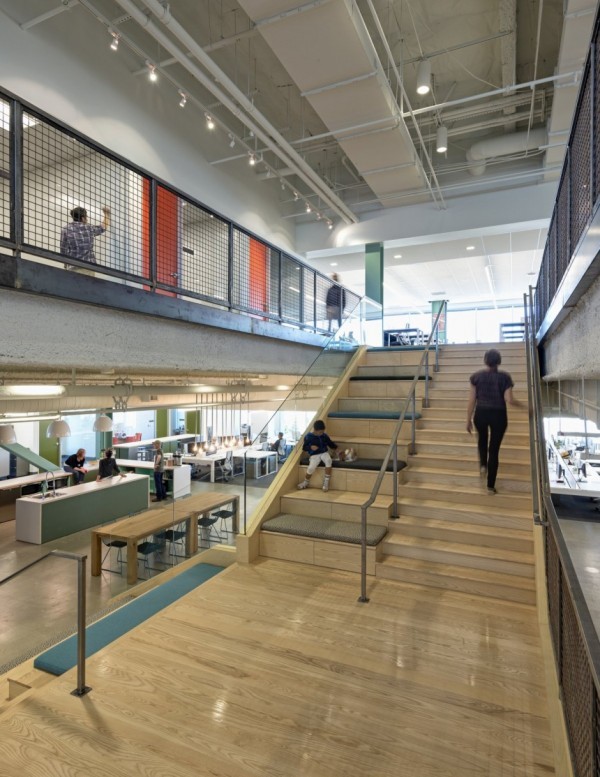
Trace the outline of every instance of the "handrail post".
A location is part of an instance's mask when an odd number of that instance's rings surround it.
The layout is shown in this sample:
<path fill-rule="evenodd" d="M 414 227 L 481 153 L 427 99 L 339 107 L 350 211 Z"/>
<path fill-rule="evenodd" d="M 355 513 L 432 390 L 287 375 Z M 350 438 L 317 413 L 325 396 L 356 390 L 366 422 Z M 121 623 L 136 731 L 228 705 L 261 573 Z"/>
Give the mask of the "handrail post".
<path fill-rule="evenodd" d="M 427 349 L 426 353 L 425 368 L 425 396 L 423 404 L 423 407 L 428 408 L 429 406 L 429 352 Z"/>
<path fill-rule="evenodd" d="M 412 414 L 411 433 L 411 437 L 410 454 L 413 455 L 416 453 L 416 385 L 414 386 L 412 397 Z"/>
<path fill-rule="evenodd" d="M 391 519 L 399 519 L 398 504 L 398 465 L 397 438 L 393 448 L 393 502 Z"/>
<path fill-rule="evenodd" d="M 79 696 L 84 696 L 92 690 L 91 687 L 85 685 L 86 634 L 86 563 L 87 555 L 76 554 L 57 550 L 53 550 L 49 555 L 75 560 L 78 562 L 78 593 L 77 632 L 77 688 L 72 691 L 70 695 Z"/>
<path fill-rule="evenodd" d="M 367 550 L 366 532 L 367 526 L 367 508 L 363 505 L 361 508 L 361 592 L 358 601 L 362 603 L 369 603 L 369 598 L 367 597 L 366 582 Z"/>

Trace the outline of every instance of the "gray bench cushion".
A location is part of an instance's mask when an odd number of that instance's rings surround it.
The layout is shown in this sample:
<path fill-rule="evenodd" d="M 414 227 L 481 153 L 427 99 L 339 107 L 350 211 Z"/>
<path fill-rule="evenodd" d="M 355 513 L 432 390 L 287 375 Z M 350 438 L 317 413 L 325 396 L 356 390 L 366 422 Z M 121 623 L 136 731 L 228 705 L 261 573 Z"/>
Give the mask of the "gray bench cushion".
<path fill-rule="evenodd" d="M 361 528 L 360 523 L 352 523 L 309 516 L 289 514 L 281 514 L 264 522 L 261 526 L 261 530 L 298 536 L 357 544 L 361 543 Z M 367 525 L 367 545 L 374 546 L 383 539 L 387 532 L 386 527 Z"/>

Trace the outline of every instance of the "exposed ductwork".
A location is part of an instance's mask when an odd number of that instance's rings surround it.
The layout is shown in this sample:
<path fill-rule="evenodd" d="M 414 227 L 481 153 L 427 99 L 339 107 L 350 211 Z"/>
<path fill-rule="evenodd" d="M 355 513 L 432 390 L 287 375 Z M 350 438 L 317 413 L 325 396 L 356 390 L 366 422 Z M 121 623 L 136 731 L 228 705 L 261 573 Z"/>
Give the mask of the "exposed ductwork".
<path fill-rule="evenodd" d="M 469 172 L 474 176 L 480 176 L 485 172 L 487 160 L 512 154 L 518 154 L 538 149 L 543 146 L 547 145 L 548 139 L 547 130 L 543 128 L 525 132 L 527 131 L 485 139 L 476 143 L 467 150 L 466 157 L 469 163 Z"/>

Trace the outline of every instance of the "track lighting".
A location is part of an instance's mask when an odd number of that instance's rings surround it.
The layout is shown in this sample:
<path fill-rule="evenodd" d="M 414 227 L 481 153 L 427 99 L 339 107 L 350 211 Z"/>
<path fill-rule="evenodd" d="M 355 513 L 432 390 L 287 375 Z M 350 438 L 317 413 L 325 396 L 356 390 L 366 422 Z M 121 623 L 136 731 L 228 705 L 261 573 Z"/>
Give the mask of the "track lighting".
<path fill-rule="evenodd" d="M 149 70 L 149 80 L 152 82 L 156 82 L 158 77 L 156 71 L 156 66 L 150 62 L 146 60 L 146 64 Z"/>
<path fill-rule="evenodd" d="M 187 95 L 181 90 L 180 89 L 178 93 L 180 97 L 179 107 L 184 108 L 186 104 L 187 100 Z"/>
<path fill-rule="evenodd" d="M 321 217 L 321 213 L 317 212 L 316 217 L 317 220 L 321 220 L 322 216 Z"/>
<path fill-rule="evenodd" d="M 283 191 L 285 191 L 285 184 L 283 180 L 281 180 L 280 184 L 282 192 Z"/>
<path fill-rule="evenodd" d="M 229 133 L 228 138 L 229 136 L 229 144 L 230 148 L 234 148 L 235 144 L 235 140 L 233 134 Z"/>
<path fill-rule="evenodd" d="M 330 219 L 327 223 L 328 229 L 331 230 L 333 229 L 333 223 Z"/>
<path fill-rule="evenodd" d="M 437 127 L 436 138 L 436 151 L 439 153 L 443 153 L 447 151 L 448 145 L 448 133 L 446 125 L 441 125 Z"/>
<path fill-rule="evenodd" d="M 111 31 L 112 40 L 111 41 L 110 46 L 111 50 L 112 50 L 116 52 L 118 49 L 120 39 L 119 35 Z"/>
<path fill-rule="evenodd" d="M 206 123 L 208 131 L 209 130 L 213 130 L 215 128 L 215 124 L 210 114 L 206 113 L 205 114 Z"/>
<path fill-rule="evenodd" d="M 422 59 L 419 63 L 417 71 L 416 92 L 422 96 L 430 92 L 431 73 L 431 65 L 430 61 L 426 59 Z"/>
<path fill-rule="evenodd" d="M 294 191 L 293 194 L 294 201 L 297 201 L 299 198 L 298 192 Z"/>
<path fill-rule="evenodd" d="M 249 164 L 250 166 L 254 166 L 256 163 L 256 156 L 252 153 L 250 153 L 249 156 Z"/>
<path fill-rule="evenodd" d="M 306 213 L 310 213 L 312 209 L 311 208 L 310 204 L 307 201 L 306 206 Z"/>

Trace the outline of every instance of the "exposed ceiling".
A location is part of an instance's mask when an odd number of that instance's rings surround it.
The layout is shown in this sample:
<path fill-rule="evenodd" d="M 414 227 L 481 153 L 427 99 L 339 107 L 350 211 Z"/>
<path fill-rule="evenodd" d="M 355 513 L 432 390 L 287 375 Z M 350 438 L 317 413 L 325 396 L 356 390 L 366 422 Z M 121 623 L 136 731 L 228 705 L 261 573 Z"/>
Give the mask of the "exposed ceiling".
<path fill-rule="evenodd" d="M 84 58 L 89 48 L 118 58 L 127 74 L 144 88 L 157 88 L 173 103 L 173 124 L 189 121 L 198 126 L 202 154 L 215 166 L 253 165 L 258 184 L 276 190 L 283 217 L 302 223 L 319 217 L 336 228 L 379 210 L 428 201 L 442 208 L 451 197 L 496 191 L 558 178 L 572 116 L 582 63 L 586 56 L 597 0 L 292 0 L 172 0 L 169 5 L 153 0 L 0 0 L 0 10 L 28 30 Z M 497 304 L 517 300 L 536 276 L 545 240 L 544 223 L 526 229 L 511 224 L 488 233 L 455 233 L 385 243 L 385 292 L 394 310 L 408 310 L 440 295 L 460 304 Z M 364 287 L 362 250 L 341 248 L 311 253 L 309 262 L 325 272 L 340 271 L 342 282 L 361 293 Z M 418 70 L 431 67 L 430 92 L 422 96 L 416 94 Z M 436 139 L 441 125 L 447 130 L 448 151 L 438 154 Z M 160 78 L 156 84 L 145 84 L 154 66 Z M 206 130 L 205 113 L 215 121 L 214 131 Z M 108 45 L 117 37 L 119 50 L 111 52 Z M 185 94 L 185 108 L 176 107 Z"/>

